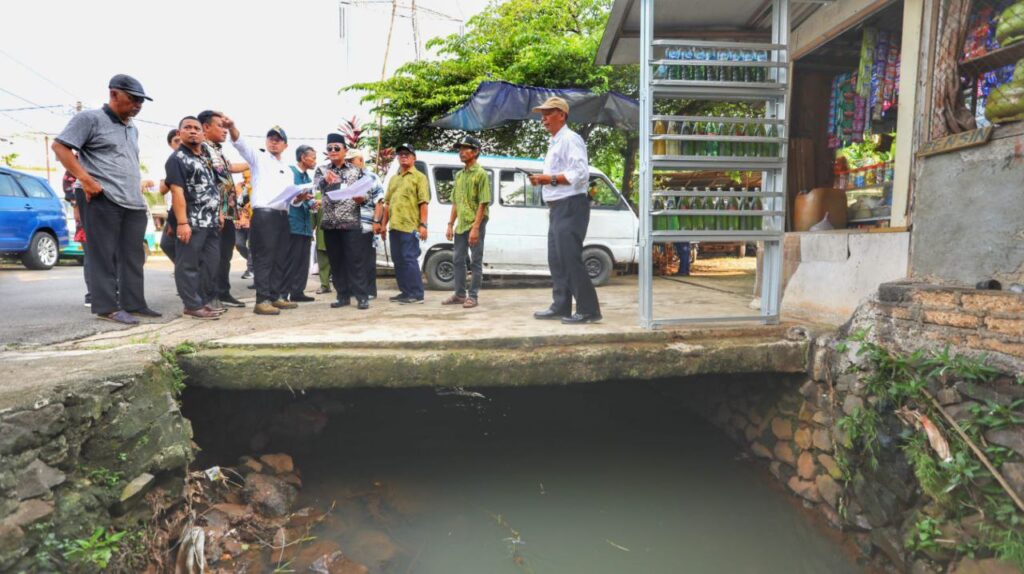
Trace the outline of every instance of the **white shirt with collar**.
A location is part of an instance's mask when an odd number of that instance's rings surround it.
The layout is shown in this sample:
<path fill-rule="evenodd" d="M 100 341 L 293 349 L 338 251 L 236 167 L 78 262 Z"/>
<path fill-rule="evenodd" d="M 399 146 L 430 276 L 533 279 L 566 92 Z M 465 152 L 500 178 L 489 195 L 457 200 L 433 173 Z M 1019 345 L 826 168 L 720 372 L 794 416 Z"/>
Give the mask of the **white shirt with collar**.
<path fill-rule="evenodd" d="M 294 184 L 294 178 L 289 165 L 282 159 L 276 158 L 269 152 L 263 149 L 254 150 L 244 138 L 232 141 L 233 145 L 250 167 L 252 191 L 250 197 L 250 203 L 254 209 L 269 208 L 287 211 L 287 202 L 270 206 L 270 202 L 289 186 Z"/>
<path fill-rule="evenodd" d="M 586 194 L 588 190 L 589 176 L 589 166 L 587 149 L 584 139 L 567 126 L 563 126 L 550 140 L 549 147 L 544 160 L 544 173 L 550 175 L 562 175 L 570 183 L 554 186 L 545 184 L 542 188 L 542 195 L 545 202 L 555 201 L 579 194 Z"/>

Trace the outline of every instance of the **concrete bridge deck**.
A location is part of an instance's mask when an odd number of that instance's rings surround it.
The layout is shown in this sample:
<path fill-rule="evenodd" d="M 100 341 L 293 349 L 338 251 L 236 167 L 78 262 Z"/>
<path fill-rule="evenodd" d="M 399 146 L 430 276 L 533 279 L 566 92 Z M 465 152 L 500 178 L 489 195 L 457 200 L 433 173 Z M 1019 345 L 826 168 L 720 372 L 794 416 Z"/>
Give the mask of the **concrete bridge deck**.
<path fill-rule="evenodd" d="M 232 309 L 221 320 L 205 322 L 183 317 L 166 323 L 152 323 L 60 344 L 0 351 L 0 368 L 5 382 L 0 386 L 0 409 L 40 399 L 61 386 L 92 383 L 138 371 L 156 359 L 159 348 L 192 342 L 200 352 L 180 357 L 181 364 L 191 376 L 187 384 L 237 389 L 375 386 L 555 384 L 569 382 L 755 372 L 804 372 L 810 340 L 796 332 L 808 329 L 807 323 L 785 322 L 779 326 L 746 325 L 712 328 L 698 325 L 648 333 L 637 325 L 636 277 L 620 277 L 599 290 L 605 320 L 598 325 L 566 326 L 557 321 L 534 321 L 531 313 L 548 305 L 551 291 L 547 287 L 493 288 L 484 290 L 479 308 L 468 310 L 440 306 L 444 293 L 429 292 L 423 305 L 400 305 L 386 302 L 395 291 L 391 280 L 381 279 L 380 297 L 367 312 L 353 308 L 330 309 L 327 297 L 273 317 L 255 316 L 250 309 Z M 684 282 L 656 281 L 656 301 L 674 302 L 672 311 L 698 310 L 711 315 L 749 315 L 749 277 L 716 283 L 696 278 Z M 809 326 L 819 332 L 829 327 Z"/>

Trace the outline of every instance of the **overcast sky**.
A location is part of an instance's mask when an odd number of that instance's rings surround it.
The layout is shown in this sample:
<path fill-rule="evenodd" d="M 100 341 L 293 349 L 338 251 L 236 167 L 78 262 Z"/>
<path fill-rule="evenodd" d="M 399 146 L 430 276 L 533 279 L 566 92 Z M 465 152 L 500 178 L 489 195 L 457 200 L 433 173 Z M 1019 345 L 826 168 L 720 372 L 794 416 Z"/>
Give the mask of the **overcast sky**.
<path fill-rule="evenodd" d="M 323 138 L 345 117 L 356 116 L 369 121 L 368 106 L 360 106 L 358 94 L 337 92 L 341 86 L 380 78 L 391 11 L 391 0 L 342 0 L 348 5 L 344 39 L 340 33 L 339 0 L 299 0 L 267 3 L 237 0 L 178 0 L 160 3 L 117 0 L 55 0 L 39 2 L 19 2 L 4 6 L 4 30 L 0 40 L 0 114 L 0 137 L 19 142 L 17 135 L 32 132 L 60 133 L 76 100 L 88 107 L 98 107 L 107 100 L 107 80 L 116 73 L 126 73 L 139 79 L 154 102 L 147 102 L 137 120 L 175 125 L 181 117 L 209 108 L 222 110 L 233 117 L 244 134 L 263 134 L 275 123 L 287 130 L 292 148 L 303 142 L 323 146 Z M 487 7 L 487 0 L 418 0 L 421 49 L 429 38 L 460 32 L 460 22 Z M 388 63 L 388 74 L 415 55 L 408 0 L 400 0 Z M 165 127 L 139 121 L 143 161 L 152 169 L 166 158 Z M 9 153 L 18 143 L 0 142 L 0 155 Z M 12 111 L 33 105 L 61 107 L 51 109 Z M 36 153 L 21 153 L 25 161 L 34 162 Z"/>

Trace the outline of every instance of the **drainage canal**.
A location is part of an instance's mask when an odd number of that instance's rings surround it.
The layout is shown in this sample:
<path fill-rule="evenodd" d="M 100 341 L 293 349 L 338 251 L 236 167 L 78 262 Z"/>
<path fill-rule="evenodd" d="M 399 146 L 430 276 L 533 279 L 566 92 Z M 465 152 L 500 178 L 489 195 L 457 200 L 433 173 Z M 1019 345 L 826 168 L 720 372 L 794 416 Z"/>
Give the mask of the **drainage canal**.
<path fill-rule="evenodd" d="M 297 394 L 273 391 L 230 391 L 190 388 L 183 397 L 185 415 L 191 420 L 201 452 L 197 464 L 203 469 L 218 465 L 234 468 L 223 473 L 233 482 L 255 484 L 254 473 L 267 475 L 260 493 L 207 492 L 221 503 L 207 514 L 207 554 L 220 555 L 224 571 L 435 573 L 776 573 L 840 573 L 861 571 L 836 533 L 819 523 L 770 477 L 764 464 L 749 458 L 731 440 L 689 408 L 688 389 L 718 384 L 706 380 L 610 383 L 548 387 L 465 389 L 361 389 Z M 293 514 L 286 523 L 265 518 L 262 524 L 241 525 L 234 514 L 252 497 L 262 498 L 266 514 Z M 247 527 L 255 535 L 259 537 L 241 540 Z M 760 376 L 750 386 L 766 384 Z"/>

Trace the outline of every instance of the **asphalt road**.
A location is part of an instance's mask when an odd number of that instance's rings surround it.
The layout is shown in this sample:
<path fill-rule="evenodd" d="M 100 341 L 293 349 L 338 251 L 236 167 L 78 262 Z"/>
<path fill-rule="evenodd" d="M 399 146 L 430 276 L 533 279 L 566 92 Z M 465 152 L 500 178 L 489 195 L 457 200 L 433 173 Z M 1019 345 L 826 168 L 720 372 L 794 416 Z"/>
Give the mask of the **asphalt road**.
<path fill-rule="evenodd" d="M 30 271 L 18 264 L 5 261 L 0 265 L 0 299 L 7 307 L 0 317 L 0 347 L 54 343 L 88 336 L 99 332 L 123 329 L 127 327 L 96 318 L 83 304 L 85 291 L 82 266 L 64 262 L 48 271 Z M 167 322 L 181 315 L 182 306 L 175 289 L 170 261 L 161 257 L 151 257 L 145 268 L 145 293 L 150 307 L 165 314 L 161 319 L 141 319 L 145 321 Z M 237 297 L 248 296 L 243 280 L 238 279 L 240 272 L 232 273 L 232 283 Z"/>

